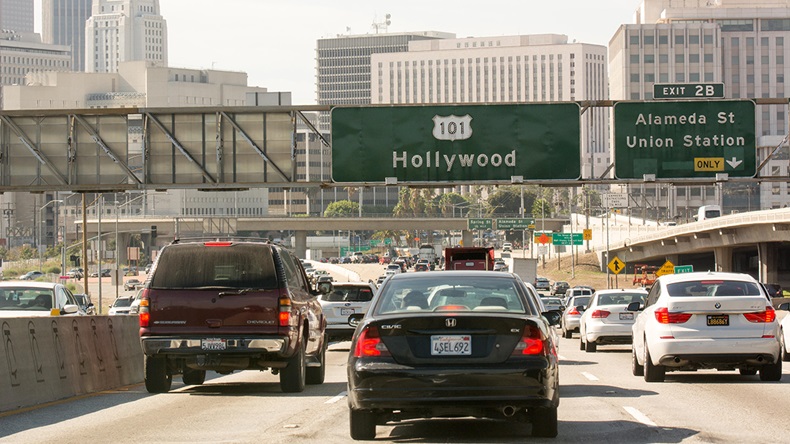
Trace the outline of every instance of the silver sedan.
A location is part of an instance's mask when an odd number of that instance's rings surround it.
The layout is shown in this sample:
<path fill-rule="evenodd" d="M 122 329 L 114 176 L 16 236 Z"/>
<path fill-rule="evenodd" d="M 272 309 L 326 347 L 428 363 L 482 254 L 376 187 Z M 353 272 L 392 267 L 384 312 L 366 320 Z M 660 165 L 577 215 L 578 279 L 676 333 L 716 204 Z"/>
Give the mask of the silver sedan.
<path fill-rule="evenodd" d="M 591 296 L 573 296 L 568 302 L 562 316 L 561 323 L 562 334 L 564 338 L 572 338 L 573 332 L 578 332 L 580 323 L 581 312 L 576 308 L 580 306 L 586 307 L 588 304 Z"/>

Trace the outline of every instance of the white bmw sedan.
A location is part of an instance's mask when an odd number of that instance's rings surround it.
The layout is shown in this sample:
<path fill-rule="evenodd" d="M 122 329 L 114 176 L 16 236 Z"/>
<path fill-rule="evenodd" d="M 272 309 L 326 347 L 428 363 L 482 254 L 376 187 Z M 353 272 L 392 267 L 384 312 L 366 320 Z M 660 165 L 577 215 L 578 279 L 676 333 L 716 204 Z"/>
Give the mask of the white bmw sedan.
<path fill-rule="evenodd" d="M 639 313 L 633 326 L 632 373 L 650 382 L 662 382 L 667 371 L 694 371 L 700 369 L 739 370 L 742 375 L 754 375 L 758 372 L 762 381 L 779 381 L 782 376 L 782 363 L 780 355 L 779 328 L 774 310 L 765 292 L 755 279 L 746 274 L 711 272 L 698 272 L 663 276 L 655 282 L 648 295 L 645 308 Z M 641 309 L 634 303 L 627 308 L 635 312 Z"/>
<path fill-rule="evenodd" d="M 785 314 L 784 318 L 781 320 L 779 337 L 781 345 L 782 360 L 786 362 L 790 361 L 790 314 Z M 784 311 L 790 311 L 790 303 L 786 302 L 779 306 L 779 310 Z"/>
<path fill-rule="evenodd" d="M 599 290 L 593 296 L 579 319 L 580 341 L 580 349 L 589 352 L 595 352 L 598 345 L 617 344 L 630 344 L 632 336 L 632 327 L 634 323 L 635 313 L 627 310 L 628 305 L 634 302 L 644 304 L 648 292 L 642 289 L 613 289 L 611 290 Z"/>

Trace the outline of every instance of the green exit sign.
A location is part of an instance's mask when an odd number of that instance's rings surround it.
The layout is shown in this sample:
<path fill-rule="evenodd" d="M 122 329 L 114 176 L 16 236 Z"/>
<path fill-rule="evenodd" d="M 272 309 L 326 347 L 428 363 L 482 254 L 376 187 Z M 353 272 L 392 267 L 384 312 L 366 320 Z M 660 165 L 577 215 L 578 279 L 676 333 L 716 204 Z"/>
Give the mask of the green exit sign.
<path fill-rule="evenodd" d="M 513 229 L 522 230 L 528 229 L 532 226 L 534 226 L 535 220 L 530 218 L 498 218 L 496 226 L 498 230 L 509 230 Z"/>
<path fill-rule="evenodd" d="M 468 221 L 468 230 L 486 230 L 493 229 L 493 219 L 487 218 L 469 218 Z"/>
<path fill-rule="evenodd" d="M 654 98 L 657 99 L 697 98 L 701 99 L 722 98 L 725 96 L 723 83 L 691 83 L 689 84 L 654 84 Z"/>
<path fill-rule="evenodd" d="M 552 239 L 552 244 L 556 246 L 581 245 L 583 245 L 583 233 L 554 233 Z"/>

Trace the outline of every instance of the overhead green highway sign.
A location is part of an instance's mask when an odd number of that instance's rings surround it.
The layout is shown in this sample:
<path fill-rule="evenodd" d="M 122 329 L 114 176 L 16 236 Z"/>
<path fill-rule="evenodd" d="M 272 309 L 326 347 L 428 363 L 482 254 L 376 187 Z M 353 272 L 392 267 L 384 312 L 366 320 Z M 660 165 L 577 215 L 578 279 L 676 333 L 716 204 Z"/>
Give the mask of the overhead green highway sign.
<path fill-rule="evenodd" d="M 618 179 L 643 179 L 645 175 L 654 175 L 656 179 L 667 178 L 715 178 L 717 174 L 725 173 L 732 177 L 754 177 L 756 170 L 755 103 L 749 100 L 737 101 L 717 101 L 618 102 L 614 107 L 614 129 L 615 175 Z"/>
<path fill-rule="evenodd" d="M 497 230 L 508 230 L 513 229 L 520 230 L 529 229 L 531 225 L 534 225 L 536 219 L 532 218 L 496 218 L 496 224 Z"/>
<path fill-rule="evenodd" d="M 575 103 L 554 104 L 419 106 L 334 107 L 331 112 L 332 158 L 332 174 L 334 182 L 391 183 L 475 181 L 510 181 L 515 175 L 524 180 L 574 180 L 580 178 L 580 107 Z"/>
<path fill-rule="evenodd" d="M 703 99 L 718 98 L 725 98 L 724 83 L 700 83 L 678 84 L 662 84 L 658 83 L 654 85 L 654 99 L 670 99 L 693 98 Z"/>
<path fill-rule="evenodd" d="M 471 218 L 467 220 L 468 230 L 486 230 L 493 229 L 493 219 L 487 218 Z"/>

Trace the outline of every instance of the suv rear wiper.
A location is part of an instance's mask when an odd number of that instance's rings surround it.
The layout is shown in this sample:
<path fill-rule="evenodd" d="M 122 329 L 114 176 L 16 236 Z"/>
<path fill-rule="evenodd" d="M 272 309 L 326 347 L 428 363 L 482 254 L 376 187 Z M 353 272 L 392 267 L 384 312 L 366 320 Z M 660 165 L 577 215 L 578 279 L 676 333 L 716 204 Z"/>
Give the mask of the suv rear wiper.
<path fill-rule="evenodd" d="M 241 289 L 234 291 L 224 291 L 219 293 L 218 295 L 220 298 L 225 296 L 242 295 L 246 294 L 254 289 L 250 288 L 243 288 L 245 289 Z"/>

